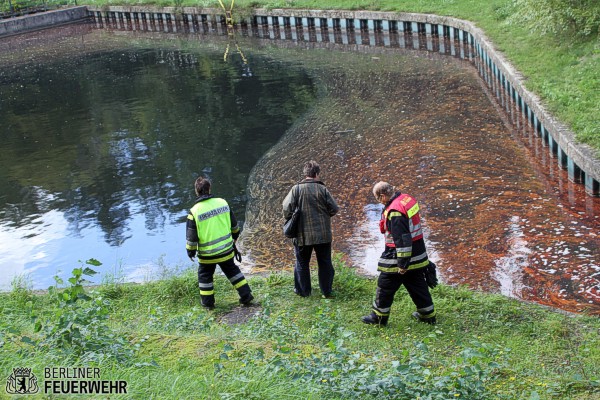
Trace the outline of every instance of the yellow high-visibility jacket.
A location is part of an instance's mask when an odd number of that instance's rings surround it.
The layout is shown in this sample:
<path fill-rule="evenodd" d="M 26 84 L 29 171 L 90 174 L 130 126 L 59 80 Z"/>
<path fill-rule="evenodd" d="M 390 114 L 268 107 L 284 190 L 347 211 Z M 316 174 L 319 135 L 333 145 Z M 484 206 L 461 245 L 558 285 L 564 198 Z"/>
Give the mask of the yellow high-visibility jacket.
<path fill-rule="evenodd" d="M 216 198 L 210 195 L 200 197 L 189 211 L 186 226 L 186 250 L 193 252 L 195 250 L 200 263 L 209 264 L 219 263 L 225 261 L 234 257 L 234 242 L 239 235 L 240 231 L 235 217 L 228 204 L 224 199 Z"/>

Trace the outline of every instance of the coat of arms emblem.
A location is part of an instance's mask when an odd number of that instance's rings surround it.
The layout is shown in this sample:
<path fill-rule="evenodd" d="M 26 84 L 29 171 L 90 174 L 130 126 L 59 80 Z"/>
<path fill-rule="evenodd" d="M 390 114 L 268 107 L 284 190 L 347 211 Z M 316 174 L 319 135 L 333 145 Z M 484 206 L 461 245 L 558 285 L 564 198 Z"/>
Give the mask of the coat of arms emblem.
<path fill-rule="evenodd" d="M 32 394 L 37 393 L 39 389 L 36 376 L 32 372 L 31 368 L 13 368 L 13 373 L 8 377 L 6 387 L 6 392 L 9 394 Z"/>

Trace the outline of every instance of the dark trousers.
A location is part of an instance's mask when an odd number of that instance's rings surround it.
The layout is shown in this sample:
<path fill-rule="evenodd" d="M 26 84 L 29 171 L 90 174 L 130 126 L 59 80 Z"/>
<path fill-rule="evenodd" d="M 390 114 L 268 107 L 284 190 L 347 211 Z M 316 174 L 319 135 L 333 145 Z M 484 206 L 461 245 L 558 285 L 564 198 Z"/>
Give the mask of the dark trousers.
<path fill-rule="evenodd" d="M 333 278 L 335 273 L 331 259 L 331 243 L 325 243 L 321 244 L 300 246 L 295 245 L 296 262 L 294 272 L 294 276 L 295 292 L 301 296 L 309 296 L 312 290 L 309 264 L 313 249 L 315 252 L 318 265 L 318 274 L 319 286 L 323 295 L 330 295 L 332 291 Z"/>
<path fill-rule="evenodd" d="M 236 290 L 237 290 L 241 300 L 243 301 L 249 298 L 251 290 L 243 274 L 235 263 L 233 258 L 217 264 L 200 264 L 198 270 L 198 280 L 202 305 L 207 306 L 214 306 L 215 302 L 214 293 L 214 288 L 213 279 L 216 267 L 218 265 Z"/>
<path fill-rule="evenodd" d="M 422 269 L 408 270 L 405 274 L 381 272 L 378 279 L 378 284 L 373 309 L 376 314 L 382 316 L 388 316 L 392 305 L 395 294 L 402 284 L 404 285 L 419 313 L 424 318 L 430 318 L 435 316 L 433 301 L 426 282 L 424 278 Z"/>

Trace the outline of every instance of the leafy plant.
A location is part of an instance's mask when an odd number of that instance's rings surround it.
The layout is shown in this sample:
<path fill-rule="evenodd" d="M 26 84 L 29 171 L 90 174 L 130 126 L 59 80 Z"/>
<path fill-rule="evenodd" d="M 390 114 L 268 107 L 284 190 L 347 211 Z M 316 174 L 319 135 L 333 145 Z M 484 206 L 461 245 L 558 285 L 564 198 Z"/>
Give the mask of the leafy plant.
<path fill-rule="evenodd" d="M 344 261 L 341 253 L 334 253 L 332 262 L 333 261 L 336 272 L 335 285 L 336 293 L 340 298 L 349 297 L 353 297 L 359 293 L 366 296 L 371 296 L 374 290 L 364 285 L 365 277 L 358 274 L 357 269 L 349 266 Z"/>
<path fill-rule="evenodd" d="M 69 285 L 63 289 L 58 286 L 65 283 L 60 277 L 55 276 L 56 286 L 49 286 L 48 294 L 53 307 L 48 315 L 38 315 L 31 302 L 30 307 L 31 319 L 34 324 L 34 331 L 41 336 L 36 339 L 23 336 L 22 341 L 42 351 L 64 358 L 71 358 L 75 360 L 98 361 L 109 358 L 125 361 L 133 356 L 133 350 L 127 341 L 111 330 L 107 323 L 110 311 L 110 301 L 101 297 L 92 298 L 86 291 L 84 285 L 89 282 L 84 277 L 96 275 L 96 271 L 89 267 L 73 268 L 72 275 L 68 280 Z M 97 266 L 102 265 L 98 260 L 90 259 L 84 263 L 91 266 Z"/>
<path fill-rule="evenodd" d="M 179 305 L 183 303 L 190 304 L 197 300 L 198 292 L 197 283 L 197 279 L 194 275 L 194 271 L 188 270 L 181 275 L 173 277 L 169 279 L 159 281 L 156 285 L 157 292 L 155 294 L 161 302 Z"/>
<path fill-rule="evenodd" d="M 329 343 L 325 351 L 316 353 L 299 351 L 292 345 L 275 347 L 277 353 L 267 357 L 263 349 L 245 351 L 235 357 L 232 346 L 224 346 L 220 359 L 247 365 L 252 369 L 265 370 L 265 376 L 275 375 L 284 371 L 295 381 L 303 382 L 307 386 L 316 388 L 328 398 L 427 399 L 438 399 L 463 398 L 468 399 L 513 398 L 490 390 L 492 386 L 502 379 L 502 372 L 506 367 L 505 359 L 507 349 L 475 341 L 471 342 L 450 364 L 442 366 L 437 363 L 435 356 L 424 342 L 415 343 L 412 351 L 406 349 L 402 360 L 389 355 L 376 352 L 353 351 L 345 346 L 346 340 L 338 339 Z M 220 361 L 215 371 L 217 378 L 225 376 L 226 367 Z"/>
<path fill-rule="evenodd" d="M 543 34 L 568 34 L 583 37 L 594 37 L 599 35 L 600 21 L 600 3 L 596 0 L 513 0 L 513 14 L 508 19 L 508 23 L 518 25 L 523 24 L 528 27 L 531 31 L 539 32 Z"/>
<path fill-rule="evenodd" d="M 280 271 L 276 271 L 269 274 L 266 279 L 266 282 L 268 286 L 272 287 L 285 285 L 289 283 L 288 274 L 285 274 Z"/>
<path fill-rule="evenodd" d="M 27 278 L 21 275 L 14 278 L 11 282 L 11 287 L 10 298 L 15 304 L 17 308 L 21 308 L 25 306 L 31 300 L 32 296 L 31 285 Z"/>
<path fill-rule="evenodd" d="M 169 333 L 178 332 L 183 332 L 196 333 L 210 330 L 214 320 L 213 316 L 202 311 L 195 307 L 190 311 L 182 315 L 178 315 L 171 317 L 165 314 L 162 307 L 151 307 L 149 314 L 149 325 L 155 328 Z"/>

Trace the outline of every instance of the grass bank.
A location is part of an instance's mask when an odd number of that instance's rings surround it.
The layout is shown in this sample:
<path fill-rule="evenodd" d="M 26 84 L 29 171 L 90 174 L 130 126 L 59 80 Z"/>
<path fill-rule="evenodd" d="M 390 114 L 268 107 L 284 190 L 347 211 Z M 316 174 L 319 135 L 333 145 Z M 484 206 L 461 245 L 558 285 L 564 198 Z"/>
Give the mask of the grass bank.
<path fill-rule="evenodd" d="M 216 280 L 217 309 L 209 312 L 199 307 L 195 271 L 188 271 L 164 280 L 141 285 L 106 283 L 92 289 L 83 289 L 82 278 L 92 270 L 78 268 L 64 288 L 39 295 L 21 287 L 0 295 L 0 373 L 7 378 L 17 366 L 33 368 L 42 390 L 31 398 L 60 398 L 43 394 L 43 368 L 48 367 L 94 366 L 100 368 L 101 379 L 128 381 L 128 394 L 119 398 L 172 399 L 344 399 L 348 398 L 433 399 L 597 399 L 600 395 L 600 379 L 597 366 L 600 362 L 600 319 L 580 315 L 568 315 L 500 296 L 474 292 L 461 287 L 439 286 L 433 290 L 439 322 L 435 327 L 418 323 L 409 318 L 414 306 L 402 288 L 396 297 L 389 326 L 383 329 L 360 323 L 360 317 L 368 312 L 375 288 L 375 280 L 362 277 L 336 260 L 335 299 L 322 299 L 316 293 L 306 299 L 292 294 L 293 277 L 287 272 L 249 278 L 259 304 L 250 308 L 239 308 L 235 292 L 222 276 Z"/>

